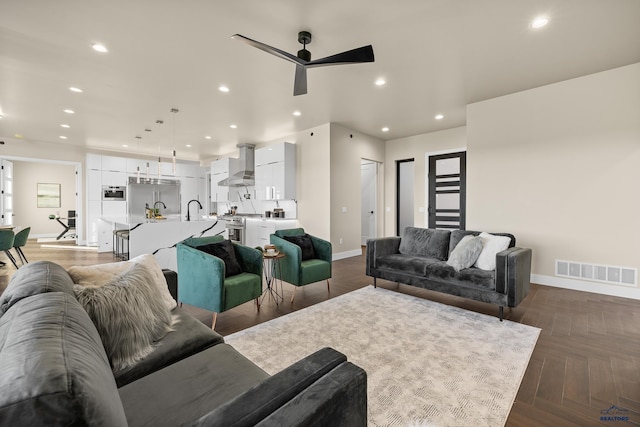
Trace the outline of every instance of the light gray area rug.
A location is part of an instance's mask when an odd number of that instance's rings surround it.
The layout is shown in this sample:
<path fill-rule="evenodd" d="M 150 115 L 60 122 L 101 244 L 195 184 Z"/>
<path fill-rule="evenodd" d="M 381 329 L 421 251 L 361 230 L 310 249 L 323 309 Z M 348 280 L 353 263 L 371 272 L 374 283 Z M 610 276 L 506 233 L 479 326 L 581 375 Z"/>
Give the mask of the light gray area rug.
<path fill-rule="evenodd" d="M 536 328 L 508 321 L 500 322 L 497 318 L 387 290 L 369 286 L 225 337 L 226 341 L 270 374 L 274 374 L 309 354 L 325 346 L 332 347 L 347 355 L 347 359 L 367 371 L 368 391 L 368 418 L 370 426 L 504 426 L 540 331 Z"/>

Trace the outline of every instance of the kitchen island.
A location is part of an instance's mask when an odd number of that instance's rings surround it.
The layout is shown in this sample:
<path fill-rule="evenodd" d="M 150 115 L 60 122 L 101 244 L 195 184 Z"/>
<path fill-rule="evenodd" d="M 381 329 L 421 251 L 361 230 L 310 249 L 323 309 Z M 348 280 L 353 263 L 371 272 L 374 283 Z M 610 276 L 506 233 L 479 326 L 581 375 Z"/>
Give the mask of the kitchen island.
<path fill-rule="evenodd" d="M 113 250 L 113 230 L 129 230 L 129 259 L 144 254 L 153 254 L 161 267 L 177 271 L 176 244 L 189 237 L 202 237 L 218 235 L 226 236 L 225 223 L 214 216 L 188 221 L 182 220 L 177 216 L 164 219 L 147 219 L 143 217 L 102 217 L 100 223 L 98 252 L 107 252 Z"/>

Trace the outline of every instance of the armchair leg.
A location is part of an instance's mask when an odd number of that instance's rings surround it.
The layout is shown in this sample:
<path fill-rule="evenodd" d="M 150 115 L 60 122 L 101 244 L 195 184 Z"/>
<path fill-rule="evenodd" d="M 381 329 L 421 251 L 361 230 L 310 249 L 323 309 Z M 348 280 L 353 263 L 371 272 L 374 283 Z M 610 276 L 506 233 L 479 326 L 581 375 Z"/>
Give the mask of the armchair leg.
<path fill-rule="evenodd" d="M 327 280 L 327 288 L 329 294 L 330 292 L 330 283 L 328 278 Z"/>
<path fill-rule="evenodd" d="M 260 310 L 260 298 L 258 297 L 254 300 L 256 301 L 257 309 L 258 313 Z"/>
<path fill-rule="evenodd" d="M 214 330 L 216 325 L 217 319 L 217 317 L 218 313 L 216 312 L 213 313 L 212 324 L 212 328 L 210 329 Z"/>
<path fill-rule="evenodd" d="M 373 282 L 374 288 L 377 288 L 377 278 L 375 277 L 373 277 Z"/>
<path fill-rule="evenodd" d="M 502 323 L 503 320 L 504 308 L 503 306 L 499 306 L 499 319 Z"/>
<path fill-rule="evenodd" d="M 295 297 L 295 293 L 297 289 L 297 287 L 294 287 L 291 299 L 291 303 L 293 303 Z"/>

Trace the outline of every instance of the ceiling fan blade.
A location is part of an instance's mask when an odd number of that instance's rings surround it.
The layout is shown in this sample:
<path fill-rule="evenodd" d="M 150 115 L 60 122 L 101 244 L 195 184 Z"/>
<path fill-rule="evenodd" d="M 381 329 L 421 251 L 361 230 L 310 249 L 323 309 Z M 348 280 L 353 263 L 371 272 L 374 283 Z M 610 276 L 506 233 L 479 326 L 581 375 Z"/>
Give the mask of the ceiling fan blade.
<path fill-rule="evenodd" d="M 307 79 L 306 68 L 301 65 L 297 65 L 296 68 L 294 86 L 294 96 L 302 95 L 307 93 Z"/>
<path fill-rule="evenodd" d="M 294 55 L 288 53 L 279 49 L 265 44 L 241 35 L 239 34 L 234 34 L 231 38 L 242 41 L 252 46 L 278 57 L 294 63 L 302 65 L 306 65 L 308 62 L 301 59 Z"/>
<path fill-rule="evenodd" d="M 374 62 L 374 54 L 372 46 L 368 45 L 323 58 L 322 58 L 308 62 L 305 66 L 309 68 L 323 66 L 338 64 L 348 64 L 359 63 Z"/>

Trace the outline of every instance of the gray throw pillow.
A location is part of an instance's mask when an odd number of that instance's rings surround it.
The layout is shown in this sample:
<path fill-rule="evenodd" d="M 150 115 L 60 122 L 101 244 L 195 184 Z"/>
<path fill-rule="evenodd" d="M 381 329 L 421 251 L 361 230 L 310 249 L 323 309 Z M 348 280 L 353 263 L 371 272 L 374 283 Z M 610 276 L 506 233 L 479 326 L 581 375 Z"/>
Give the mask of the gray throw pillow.
<path fill-rule="evenodd" d="M 171 312 L 164 303 L 162 296 L 155 287 L 151 273 L 144 264 L 135 264 L 129 270 L 115 277 L 108 283 L 100 287 L 87 287 L 79 285 L 73 286 L 76 297 L 83 306 L 96 326 L 112 366 L 113 371 L 117 372 L 132 365 L 152 352 L 154 343 L 166 335 L 171 329 L 172 319 Z"/>
<path fill-rule="evenodd" d="M 463 237 L 455 247 L 446 263 L 454 268 L 458 272 L 465 268 L 469 268 L 475 263 L 483 249 L 483 240 L 478 236 L 467 235 Z"/>

